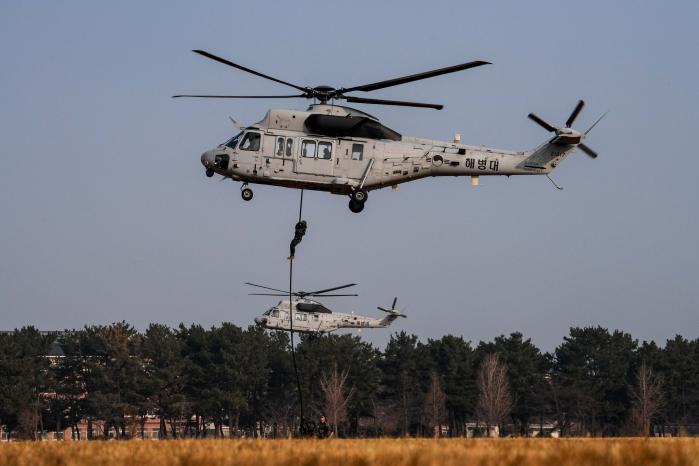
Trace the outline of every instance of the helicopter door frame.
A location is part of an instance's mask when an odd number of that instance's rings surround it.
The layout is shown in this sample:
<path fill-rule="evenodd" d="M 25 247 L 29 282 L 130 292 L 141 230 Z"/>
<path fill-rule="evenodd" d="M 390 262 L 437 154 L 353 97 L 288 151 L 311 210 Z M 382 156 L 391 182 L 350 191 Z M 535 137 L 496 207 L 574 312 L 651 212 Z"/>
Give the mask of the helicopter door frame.
<path fill-rule="evenodd" d="M 255 164 L 257 168 L 262 156 L 264 155 L 264 146 L 265 148 L 264 140 L 267 138 L 264 132 L 257 129 L 244 130 L 241 137 L 240 142 L 237 146 L 239 156 L 246 156 L 250 157 Z M 243 149 L 241 146 L 244 141 L 250 133 L 254 133 L 258 135 L 259 141 L 259 146 L 257 150 Z M 259 168 L 263 168 L 260 165 Z"/>
<path fill-rule="evenodd" d="M 336 151 L 337 145 L 335 140 L 323 138 L 307 137 L 300 137 L 297 149 L 296 170 L 297 173 L 308 174 L 323 176 L 333 176 L 334 164 L 335 157 L 337 157 Z M 321 150 L 325 151 L 329 145 L 330 153 L 326 159 L 320 154 Z M 313 155 L 308 155 L 304 156 L 304 154 L 311 154 L 311 149 Z"/>

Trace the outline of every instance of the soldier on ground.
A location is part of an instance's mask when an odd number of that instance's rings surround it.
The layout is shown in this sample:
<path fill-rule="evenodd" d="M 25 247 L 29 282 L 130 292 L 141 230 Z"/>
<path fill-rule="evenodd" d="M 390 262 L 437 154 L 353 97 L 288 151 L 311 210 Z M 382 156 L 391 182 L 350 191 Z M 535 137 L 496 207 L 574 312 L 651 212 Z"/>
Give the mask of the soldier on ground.
<path fill-rule="evenodd" d="M 319 423 L 317 427 L 317 438 L 330 438 L 333 434 L 332 430 L 327 422 L 325 415 L 321 415 L 319 419 Z"/>

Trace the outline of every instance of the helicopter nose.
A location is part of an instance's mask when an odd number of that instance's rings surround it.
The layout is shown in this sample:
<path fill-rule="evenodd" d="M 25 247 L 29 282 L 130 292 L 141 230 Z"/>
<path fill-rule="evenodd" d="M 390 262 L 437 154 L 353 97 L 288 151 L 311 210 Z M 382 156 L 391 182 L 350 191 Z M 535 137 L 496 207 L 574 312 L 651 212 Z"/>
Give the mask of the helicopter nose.
<path fill-rule="evenodd" d="M 257 325 L 264 325 L 267 323 L 267 319 L 264 317 L 256 317 L 255 316 L 254 321 Z"/>
<path fill-rule="evenodd" d="M 205 151 L 201 156 L 201 162 L 204 167 L 208 169 L 213 168 L 214 166 L 214 156 L 212 151 Z"/>

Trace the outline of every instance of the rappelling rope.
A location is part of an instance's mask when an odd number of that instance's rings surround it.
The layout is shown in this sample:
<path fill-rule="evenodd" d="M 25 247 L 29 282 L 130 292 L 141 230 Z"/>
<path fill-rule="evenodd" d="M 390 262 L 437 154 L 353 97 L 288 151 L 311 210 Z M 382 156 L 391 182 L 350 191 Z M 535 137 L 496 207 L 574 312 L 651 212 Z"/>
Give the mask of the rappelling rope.
<path fill-rule="evenodd" d="M 296 380 L 298 394 L 300 407 L 300 411 L 301 433 L 303 434 L 305 430 L 305 420 L 304 413 L 303 396 L 301 388 L 300 379 L 295 356 L 294 334 L 293 325 L 294 317 L 292 300 L 293 290 L 293 267 L 294 255 L 292 250 L 292 253 L 289 257 L 289 305 L 290 327 L 290 339 L 292 359 Z M 298 225 L 302 220 L 303 194 L 304 192 L 302 188 L 301 190 Z"/>

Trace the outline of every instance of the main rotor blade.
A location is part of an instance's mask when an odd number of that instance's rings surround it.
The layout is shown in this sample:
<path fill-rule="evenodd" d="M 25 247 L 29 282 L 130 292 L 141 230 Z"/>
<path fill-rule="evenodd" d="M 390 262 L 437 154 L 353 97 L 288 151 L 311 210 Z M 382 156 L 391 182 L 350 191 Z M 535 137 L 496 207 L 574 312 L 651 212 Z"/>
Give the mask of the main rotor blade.
<path fill-rule="evenodd" d="M 273 296 L 284 297 L 288 297 L 289 295 L 288 293 L 284 294 L 278 293 L 248 293 L 248 295 L 263 296 Z"/>
<path fill-rule="evenodd" d="M 331 291 L 347 288 L 352 286 L 356 286 L 355 282 L 350 284 L 348 284 L 331 288 L 316 291 L 308 292 L 304 292 L 303 294 L 307 296 L 310 295 L 318 295 Z"/>
<path fill-rule="evenodd" d="M 243 66 L 235 63 L 202 50 L 193 50 L 193 52 L 208 58 L 241 70 L 272 81 L 292 87 L 306 93 L 307 89 L 306 88 L 290 83 L 281 80 L 264 74 Z"/>
<path fill-rule="evenodd" d="M 347 100 L 347 102 L 354 103 L 374 104 L 387 105 L 411 107 L 426 108 L 432 108 L 440 111 L 443 107 L 443 105 L 439 104 L 421 103 L 417 102 L 377 99 L 365 98 L 350 96 L 340 96 L 337 98 L 343 98 Z"/>
<path fill-rule="evenodd" d="M 584 106 L 585 105 L 583 100 L 579 100 L 579 101 L 571 114 L 566 122 L 565 126 L 567 127 L 571 127 L 577 117 Z"/>
<path fill-rule="evenodd" d="M 319 294 L 321 295 L 315 294 L 304 294 L 303 297 L 310 296 L 319 296 L 323 298 L 328 297 L 341 297 L 360 296 L 357 294 Z"/>
<path fill-rule="evenodd" d="M 248 282 L 245 282 L 246 286 L 247 285 L 253 286 L 269 290 L 275 291 L 281 293 L 286 293 L 287 296 L 289 294 L 288 291 L 278 289 L 265 286 L 252 283 Z"/>
<path fill-rule="evenodd" d="M 578 144 L 578 148 L 579 148 L 590 157 L 594 159 L 598 156 L 598 153 L 593 150 L 588 146 L 583 143 L 579 143 L 581 144 Z"/>
<path fill-rule="evenodd" d="M 529 118 L 537 123 L 548 131 L 551 132 L 556 132 L 557 128 L 552 125 L 533 113 L 529 113 L 528 118 Z"/>
<path fill-rule="evenodd" d="M 337 91 L 337 94 L 353 91 L 362 91 L 367 92 L 412 82 L 468 69 L 492 63 L 484 61 L 473 61 L 470 62 L 420 73 L 402 77 L 386 80 L 374 83 L 356 86 L 349 88 L 343 88 Z"/>
<path fill-rule="evenodd" d="M 193 98 L 215 98 L 238 99 L 262 99 L 285 98 L 293 98 L 306 97 L 303 93 L 298 95 L 175 95 L 171 97 L 174 98 L 186 97 Z"/>
<path fill-rule="evenodd" d="M 391 308 L 394 309 L 395 309 L 395 308 L 397 301 L 397 297 L 395 297 L 393 301 L 392 306 Z"/>

